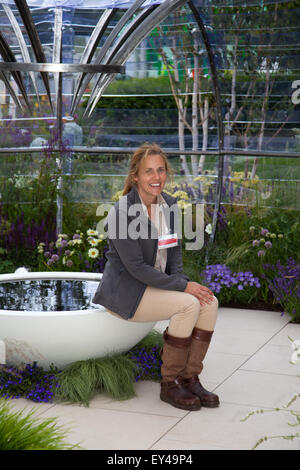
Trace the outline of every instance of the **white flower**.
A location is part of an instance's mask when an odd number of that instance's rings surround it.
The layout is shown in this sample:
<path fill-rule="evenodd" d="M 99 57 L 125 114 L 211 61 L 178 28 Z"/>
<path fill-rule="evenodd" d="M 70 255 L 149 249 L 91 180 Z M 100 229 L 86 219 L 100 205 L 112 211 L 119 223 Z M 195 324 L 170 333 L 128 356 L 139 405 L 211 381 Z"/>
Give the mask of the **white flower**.
<path fill-rule="evenodd" d="M 294 340 L 291 345 L 293 352 L 291 356 L 290 362 L 293 364 L 300 364 L 300 340 Z"/>
<path fill-rule="evenodd" d="M 91 246 L 96 247 L 98 245 L 99 241 L 97 239 L 93 238 L 89 238 L 88 241 Z"/>
<path fill-rule="evenodd" d="M 90 258 L 97 258 L 99 256 L 99 252 L 98 249 L 94 248 L 91 248 L 90 250 L 89 248 L 88 255 Z"/>
<path fill-rule="evenodd" d="M 271 196 L 271 192 L 267 191 L 266 193 L 261 193 L 261 195 L 262 199 L 266 200 L 267 199 Z"/>
<path fill-rule="evenodd" d="M 300 348 L 300 340 L 294 340 L 291 345 L 292 349 L 295 350 L 299 350 Z"/>
<path fill-rule="evenodd" d="M 94 236 L 92 237 L 97 236 L 98 236 L 98 232 L 94 230 L 90 229 L 87 230 L 87 235 L 89 236 Z"/>
<path fill-rule="evenodd" d="M 213 225 L 210 224 L 206 225 L 205 230 L 206 233 L 211 234 L 212 232 L 212 226 Z"/>
<path fill-rule="evenodd" d="M 300 364 L 300 350 L 295 350 L 292 354 L 290 361 L 293 364 Z"/>

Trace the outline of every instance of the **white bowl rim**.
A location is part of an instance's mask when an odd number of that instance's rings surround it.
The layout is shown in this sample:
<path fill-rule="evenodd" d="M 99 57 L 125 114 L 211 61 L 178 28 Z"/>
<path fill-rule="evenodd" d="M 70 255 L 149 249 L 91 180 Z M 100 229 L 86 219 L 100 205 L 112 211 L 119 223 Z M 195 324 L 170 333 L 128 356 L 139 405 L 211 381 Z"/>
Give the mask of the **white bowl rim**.
<path fill-rule="evenodd" d="M 0 275 L 0 283 L 15 281 L 38 280 L 83 280 L 100 281 L 102 277 L 102 273 L 69 272 L 65 271 L 61 271 L 41 272 L 37 271 L 35 272 L 29 272 L 9 273 Z M 102 305 L 94 304 L 98 306 L 92 309 L 79 310 L 61 311 L 34 311 L 30 310 L 26 311 L 18 310 L 10 310 L 0 309 L 0 315 L 14 316 L 45 317 L 74 316 L 87 315 L 103 313 L 106 309 Z"/>

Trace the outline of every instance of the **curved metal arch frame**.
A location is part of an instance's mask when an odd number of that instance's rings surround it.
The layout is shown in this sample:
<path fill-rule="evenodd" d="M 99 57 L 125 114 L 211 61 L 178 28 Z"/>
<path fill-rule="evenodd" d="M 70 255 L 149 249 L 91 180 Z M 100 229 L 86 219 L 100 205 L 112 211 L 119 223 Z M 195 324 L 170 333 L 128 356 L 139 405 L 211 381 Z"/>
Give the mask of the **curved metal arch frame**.
<path fill-rule="evenodd" d="M 220 92 L 216 67 L 212 48 L 204 24 L 197 8 L 192 0 L 167 0 L 155 8 L 147 9 L 148 15 L 141 15 L 141 20 L 137 19 L 125 34 L 123 40 L 119 41 L 120 47 L 115 47 L 105 64 L 100 65 L 100 59 L 104 59 L 105 53 L 100 54 L 99 58 L 94 65 L 90 64 L 91 54 L 87 54 L 79 65 L 61 64 L 61 50 L 62 42 L 61 37 L 62 15 L 60 9 L 55 8 L 54 47 L 52 64 L 46 64 L 44 53 L 26 0 L 14 0 L 22 19 L 38 63 L 17 63 L 13 57 L 9 57 L 9 60 L 0 65 L 0 73 L 4 81 L 8 83 L 4 70 L 10 70 L 15 77 L 21 77 L 20 72 L 25 71 L 29 72 L 36 88 L 33 76 L 33 71 L 39 71 L 42 76 L 51 107 L 52 105 L 47 71 L 55 71 L 56 112 L 58 124 L 58 135 L 60 140 L 62 133 L 62 112 L 61 108 L 62 98 L 62 72 L 68 71 L 81 73 L 77 83 L 75 95 L 72 106 L 73 112 L 75 100 L 80 93 L 85 82 L 84 78 L 98 72 L 100 75 L 94 88 L 92 95 L 95 96 L 93 105 L 89 105 L 93 110 L 95 104 L 100 98 L 104 90 L 113 78 L 115 73 L 124 71 L 124 65 L 128 57 L 153 27 L 158 24 L 177 8 L 187 3 L 196 21 L 207 52 L 212 76 L 216 105 L 216 110 L 218 134 L 218 175 L 210 242 L 213 243 L 215 236 L 218 214 L 220 208 L 223 182 L 224 152 L 224 130 Z M 113 10 L 106 10 L 105 18 L 99 22 L 94 31 L 93 42 L 88 44 L 90 49 L 95 50 L 96 43 L 108 25 L 107 19 L 113 17 Z M 14 17 L 10 9 L 6 8 L 5 10 L 18 37 L 20 46 L 22 46 L 20 32 L 14 23 Z M 140 33 L 138 40 L 135 39 L 133 48 L 129 43 L 137 29 Z M 130 11 L 135 12 L 142 3 L 141 0 L 136 0 Z M 12 97 L 19 107 L 20 103 L 13 89 L 9 88 Z M 23 82 L 19 80 L 19 87 L 24 94 Z M 109 36 L 111 41 L 116 37 L 116 33 Z M 61 231 L 62 220 L 60 220 L 58 230 Z M 118 59 L 121 64 L 115 63 L 113 59 Z M 28 55 L 23 54 L 23 58 L 28 60 Z M 102 85 L 98 92 L 99 80 Z M 58 219 L 63 219 L 61 214 Z"/>

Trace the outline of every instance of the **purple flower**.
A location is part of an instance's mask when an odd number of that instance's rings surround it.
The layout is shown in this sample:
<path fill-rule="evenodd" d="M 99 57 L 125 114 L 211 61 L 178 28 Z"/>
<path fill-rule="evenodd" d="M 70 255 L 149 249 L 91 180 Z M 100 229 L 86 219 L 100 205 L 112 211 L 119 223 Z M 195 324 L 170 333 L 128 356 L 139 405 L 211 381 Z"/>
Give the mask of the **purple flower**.
<path fill-rule="evenodd" d="M 52 262 L 55 262 L 59 260 L 59 256 L 57 254 L 53 254 L 51 258 Z"/>
<path fill-rule="evenodd" d="M 72 260 L 67 260 L 66 262 L 66 266 L 71 267 L 73 264 Z"/>
<path fill-rule="evenodd" d="M 74 234 L 73 237 L 74 241 L 76 239 L 80 239 L 81 238 L 79 234 Z"/>
<path fill-rule="evenodd" d="M 263 257 L 265 255 L 265 251 L 263 250 L 259 250 L 257 254 L 258 257 Z"/>
<path fill-rule="evenodd" d="M 252 246 L 258 246 L 260 242 L 258 241 L 260 240 L 255 240 L 252 242 Z"/>
<path fill-rule="evenodd" d="M 265 236 L 269 231 L 268 229 L 262 228 L 261 231 L 261 235 Z"/>
<path fill-rule="evenodd" d="M 237 285 L 238 290 L 243 290 L 245 286 L 251 286 L 260 287 L 259 280 L 258 278 L 254 278 L 252 272 L 244 272 L 232 273 L 231 269 L 225 265 L 217 264 L 215 265 L 208 265 L 202 274 L 204 277 L 204 281 L 213 292 L 218 293 L 224 288 L 228 288 L 229 289 L 234 286 Z"/>
<path fill-rule="evenodd" d="M 266 241 L 268 242 L 265 242 L 264 246 L 268 249 L 272 247 L 272 243 L 270 241 Z"/>

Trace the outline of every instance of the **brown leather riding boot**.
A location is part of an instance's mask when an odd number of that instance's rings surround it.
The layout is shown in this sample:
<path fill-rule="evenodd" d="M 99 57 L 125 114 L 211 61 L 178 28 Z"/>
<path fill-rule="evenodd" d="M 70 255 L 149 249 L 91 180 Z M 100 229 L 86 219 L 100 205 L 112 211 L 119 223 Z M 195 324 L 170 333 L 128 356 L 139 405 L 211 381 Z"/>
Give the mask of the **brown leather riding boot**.
<path fill-rule="evenodd" d="M 200 399 L 193 393 L 189 391 L 186 387 L 182 385 L 183 380 L 181 374 L 186 367 L 187 359 L 191 342 L 191 337 L 185 338 L 179 338 L 169 335 L 166 329 L 164 333 L 164 344 L 162 354 L 162 360 L 161 373 L 162 377 L 160 399 L 178 408 L 191 411 L 201 409 L 201 404 Z"/>
<path fill-rule="evenodd" d="M 201 372 L 203 368 L 203 362 L 210 344 L 213 331 L 207 331 L 195 327 L 192 333 L 192 339 L 188 358 L 186 367 L 182 375 L 184 378 L 184 386 L 191 392 L 200 398 L 201 404 L 205 407 L 219 407 L 219 399 L 217 395 L 206 390 L 201 384 L 198 376 Z"/>

